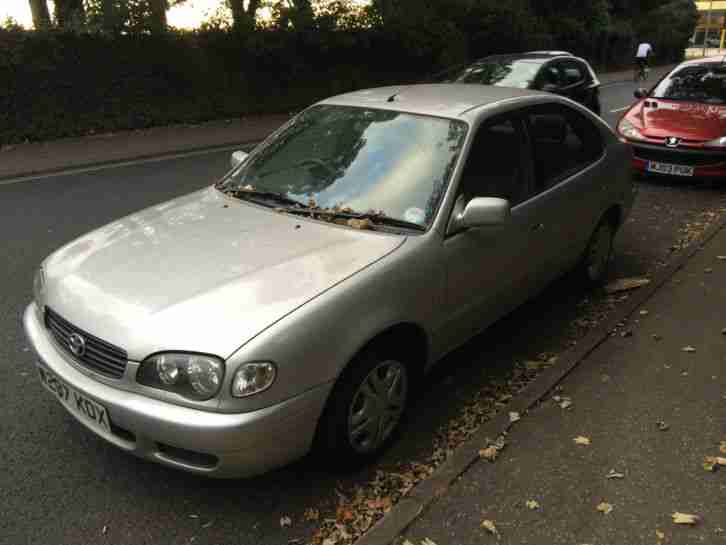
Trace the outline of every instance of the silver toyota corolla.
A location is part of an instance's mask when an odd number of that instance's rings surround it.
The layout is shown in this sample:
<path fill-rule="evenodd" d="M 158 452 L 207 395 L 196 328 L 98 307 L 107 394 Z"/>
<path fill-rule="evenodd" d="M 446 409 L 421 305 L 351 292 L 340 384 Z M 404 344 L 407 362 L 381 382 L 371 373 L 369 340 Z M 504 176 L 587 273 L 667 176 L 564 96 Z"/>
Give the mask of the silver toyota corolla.
<path fill-rule="evenodd" d="M 588 282 L 598 282 L 605 275 L 615 233 L 631 209 L 634 193 L 630 172 L 630 151 L 599 118 L 567 99 L 530 91 L 460 84 L 403 86 L 360 91 L 325 100 L 303 111 L 250 153 L 235 152 L 232 170 L 215 185 L 128 216 L 68 243 L 45 259 L 35 278 L 35 298 L 24 314 L 24 327 L 36 354 L 40 381 L 76 419 L 106 440 L 137 456 L 200 474 L 223 477 L 254 475 L 297 459 L 314 447 L 341 464 L 360 464 L 379 454 L 394 438 L 416 382 L 441 357 L 575 267 Z"/>

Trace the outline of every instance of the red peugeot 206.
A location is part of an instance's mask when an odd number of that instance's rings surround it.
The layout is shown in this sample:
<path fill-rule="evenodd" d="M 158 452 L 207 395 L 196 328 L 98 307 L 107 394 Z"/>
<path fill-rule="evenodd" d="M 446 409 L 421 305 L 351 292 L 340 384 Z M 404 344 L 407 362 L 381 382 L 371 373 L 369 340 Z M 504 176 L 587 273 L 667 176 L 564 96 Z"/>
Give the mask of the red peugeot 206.
<path fill-rule="evenodd" d="M 618 133 L 632 145 L 634 166 L 637 172 L 674 176 L 704 178 L 726 178 L 726 57 L 716 57 L 684 62 L 669 73 L 649 92 L 639 88 L 634 94 L 639 101 L 629 109 L 618 124 Z"/>

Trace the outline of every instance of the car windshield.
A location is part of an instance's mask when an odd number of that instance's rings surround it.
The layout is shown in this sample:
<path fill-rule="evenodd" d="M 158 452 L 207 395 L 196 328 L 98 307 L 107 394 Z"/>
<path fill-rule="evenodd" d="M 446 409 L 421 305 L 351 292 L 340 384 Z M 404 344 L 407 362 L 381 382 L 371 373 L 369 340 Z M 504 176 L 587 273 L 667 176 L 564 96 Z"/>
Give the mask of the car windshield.
<path fill-rule="evenodd" d="M 660 99 L 679 100 L 716 104 L 726 104 L 726 65 L 709 64 L 686 66 L 675 72 L 660 82 L 651 93 L 651 97 Z"/>
<path fill-rule="evenodd" d="M 448 82 L 467 83 L 512 87 L 525 89 L 531 86 L 542 64 L 528 60 L 488 60 L 475 63 L 452 74 L 445 76 L 444 80 Z"/>
<path fill-rule="evenodd" d="M 467 125 L 461 121 L 369 108 L 328 105 L 311 107 L 302 113 L 287 127 L 267 141 L 239 167 L 217 185 L 218 189 L 242 197 L 245 191 L 280 196 L 287 202 L 327 209 L 343 210 L 352 213 L 373 213 L 426 227 L 432 222 L 458 158 L 467 130 Z"/>

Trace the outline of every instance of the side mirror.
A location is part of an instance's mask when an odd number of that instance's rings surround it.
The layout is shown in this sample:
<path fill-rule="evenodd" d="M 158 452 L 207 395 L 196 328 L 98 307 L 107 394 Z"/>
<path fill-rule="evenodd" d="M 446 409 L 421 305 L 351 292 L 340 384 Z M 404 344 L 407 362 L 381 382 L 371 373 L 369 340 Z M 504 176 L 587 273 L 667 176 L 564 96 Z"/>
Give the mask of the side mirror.
<path fill-rule="evenodd" d="M 648 93 L 649 92 L 645 89 L 643 88 L 639 88 L 634 91 L 634 94 L 635 98 L 640 99 L 647 97 Z"/>
<path fill-rule="evenodd" d="M 249 154 L 241 150 L 239 150 L 232 153 L 230 160 L 230 165 L 232 169 L 236 168 L 238 166 L 247 158 Z"/>
<path fill-rule="evenodd" d="M 511 213 L 511 209 L 509 201 L 501 198 L 481 197 L 470 200 L 459 218 L 457 223 L 463 228 L 490 227 L 498 227 L 503 225 L 509 220 Z"/>

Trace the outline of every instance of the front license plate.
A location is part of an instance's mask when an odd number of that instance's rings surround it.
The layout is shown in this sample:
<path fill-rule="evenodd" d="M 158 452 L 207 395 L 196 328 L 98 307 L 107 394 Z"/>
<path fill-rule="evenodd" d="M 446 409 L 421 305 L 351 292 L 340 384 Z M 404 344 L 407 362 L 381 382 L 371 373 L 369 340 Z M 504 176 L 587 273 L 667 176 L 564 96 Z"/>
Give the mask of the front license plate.
<path fill-rule="evenodd" d="M 650 161 L 647 167 L 648 171 L 656 173 L 680 176 L 694 176 L 694 168 L 690 166 L 680 165 Z"/>
<path fill-rule="evenodd" d="M 41 382 L 45 388 L 53 394 L 64 404 L 67 409 L 81 420 L 88 423 L 91 427 L 100 431 L 111 432 L 110 423 L 107 411 L 105 407 L 83 395 L 46 369 L 37 366 Z"/>

